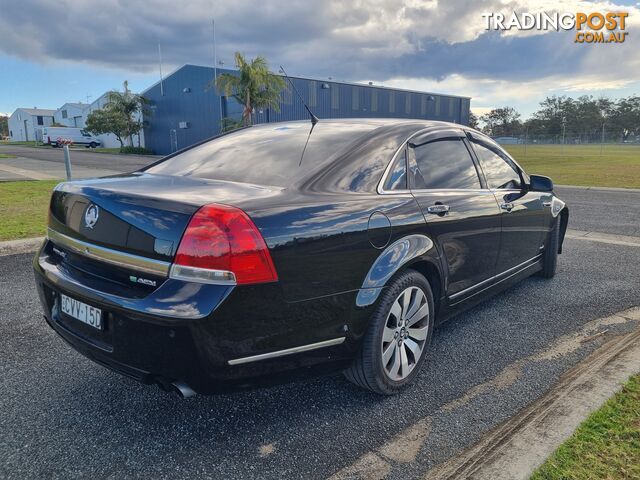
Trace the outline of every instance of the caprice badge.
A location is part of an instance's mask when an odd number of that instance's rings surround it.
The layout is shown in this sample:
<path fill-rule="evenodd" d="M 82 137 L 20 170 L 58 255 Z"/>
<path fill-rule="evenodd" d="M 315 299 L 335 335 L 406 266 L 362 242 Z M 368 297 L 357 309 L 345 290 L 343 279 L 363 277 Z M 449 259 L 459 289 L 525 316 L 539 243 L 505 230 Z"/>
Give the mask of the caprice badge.
<path fill-rule="evenodd" d="M 99 216 L 99 207 L 94 204 L 90 204 L 87 208 L 84 215 L 86 228 L 93 229 L 98 220 Z"/>

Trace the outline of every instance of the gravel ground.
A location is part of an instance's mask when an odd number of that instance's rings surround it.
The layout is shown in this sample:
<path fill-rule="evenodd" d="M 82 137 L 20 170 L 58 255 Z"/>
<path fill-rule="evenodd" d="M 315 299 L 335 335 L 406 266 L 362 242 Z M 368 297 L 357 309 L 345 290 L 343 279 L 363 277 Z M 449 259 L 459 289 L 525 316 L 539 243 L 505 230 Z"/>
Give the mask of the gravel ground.
<path fill-rule="evenodd" d="M 506 387 L 489 389 L 452 409 L 441 408 L 492 378 L 511 364 L 543 349 L 562 336 L 579 330 L 587 322 L 639 304 L 640 284 L 637 267 L 640 262 L 640 249 L 580 240 L 567 240 L 556 278 L 550 281 L 533 277 L 442 326 L 436 332 L 430 357 L 415 386 L 399 397 L 382 398 L 357 389 L 339 376 L 242 393 L 182 400 L 154 388 L 137 384 L 90 362 L 70 348 L 49 329 L 41 317 L 30 266 L 31 255 L 17 255 L 0 258 L 0 292 L 4 293 L 0 308 L 0 387 L 2 391 L 0 426 L 0 478 L 146 477 L 165 478 L 207 477 L 214 478 L 326 478 L 427 416 L 432 428 L 415 461 L 394 465 L 390 478 L 414 477 L 472 444 L 481 435 L 543 394 L 565 371 L 587 355 L 596 345 L 588 342 L 577 351 L 548 361 L 526 364 L 519 378 Z M 628 211 L 613 210 L 603 220 L 606 233 L 634 234 L 626 228 Z M 592 219 L 583 217 L 588 208 L 577 207 L 570 228 L 586 230 Z M 590 192 L 585 201 L 598 202 L 600 192 Z"/>

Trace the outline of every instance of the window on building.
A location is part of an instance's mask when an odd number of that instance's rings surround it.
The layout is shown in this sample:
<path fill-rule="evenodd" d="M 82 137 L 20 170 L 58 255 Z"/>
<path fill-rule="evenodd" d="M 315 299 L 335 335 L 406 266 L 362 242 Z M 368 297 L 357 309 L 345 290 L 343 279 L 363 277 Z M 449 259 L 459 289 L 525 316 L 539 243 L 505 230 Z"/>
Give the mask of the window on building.
<path fill-rule="evenodd" d="M 440 110 L 441 98 L 440 96 L 436 96 L 435 101 L 435 113 L 434 111 L 435 116 L 439 116 L 440 114 Z"/>
<path fill-rule="evenodd" d="M 68 117 L 68 115 L 67 110 L 62 110 L 61 114 L 63 119 L 69 118 Z"/>
<path fill-rule="evenodd" d="M 339 88 L 337 85 L 333 84 L 332 86 L 331 84 L 331 108 L 334 109 L 338 109 L 339 107 Z"/>
<path fill-rule="evenodd" d="M 316 81 L 309 81 L 308 87 L 309 91 L 309 107 L 315 107 L 317 104 L 317 88 Z"/>
<path fill-rule="evenodd" d="M 420 113 L 423 117 L 424 116 L 426 115 L 427 107 L 427 97 L 426 95 L 422 95 L 421 98 L 421 108 Z"/>
<path fill-rule="evenodd" d="M 410 114 L 411 112 L 412 94 L 407 92 L 406 94 L 405 92 L 405 112 L 406 114 Z"/>
<path fill-rule="evenodd" d="M 395 111 L 395 92 L 391 91 L 389 91 L 389 111 L 390 113 L 394 113 Z"/>
<path fill-rule="evenodd" d="M 456 102 L 457 104 L 457 99 L 450 98 L 449 101 L 449 114 L 448 112 L 449 117 L 453 117 L 454 116 L 455 106 Z"/>
<path fill-rule="evenodd" d="M 438 140 L 410 149 L 411 157 L 410 169 L 413 173 L 414 189 L 481 189 L 478 173 L 469 152 L 461 138 Z"/>
<path fill-rule="evenodd" d="M 353 88 L 352 86 L 352 110 L 359 110 L 359 96 L 360 90 L 358 87 L 354 86 Z"/>
<path fill-rule="evenodd" d="M 44 124 L 43 120 L 43 116 L 37 116 L 37 125 L 42 126 Z"/>
<path fill-rule="evenodd" d="M 377 112 L 378 108 L 378 90 L 376 89 L 372 89 L 371 92 L 371 111 L 373 112 Z"/>

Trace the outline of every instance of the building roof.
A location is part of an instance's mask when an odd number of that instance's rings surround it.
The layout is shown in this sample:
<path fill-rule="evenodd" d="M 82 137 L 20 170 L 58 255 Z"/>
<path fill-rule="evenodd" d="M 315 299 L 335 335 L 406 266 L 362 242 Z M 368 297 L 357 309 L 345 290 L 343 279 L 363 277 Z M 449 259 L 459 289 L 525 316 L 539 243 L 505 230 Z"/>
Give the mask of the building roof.
<path fill-rule="evenodd" d="M 47 109 L 27 108 L 19 108 L 15 110 L 20 110 L 25 112 L 29 114 L 29 115 L 42 116 L 52 116 L 55 114 L 56 110 Z"/>
<path fill-rule="evenodd" d="M 65 108 L 66 107 L 73 107 L 81 109 L 83 109 L 89 106 L 89 104 L 78 102 L 68 102 L 63 105 L 56 110 L 61 110 Z"/>
<path fill-rule="evenodd" d="M 334 79 L 326 79 L 309 77 L 293 76 L 288 76 L 291 78 L 328 83 L 340 84 L 356 86 L 366 88 L 373 88 L 420 94 L 435 95 L 457 98 L 469 99 L 472 97 L 466 96 L 456 95 L 445 93 L 432 92 L 406 89 L 373 84 L 367 84 L 342 81 Z M 163 81 L 166 81 L 171 76 L 184 68 L 201 68 L 213 71 L 215 67 L 190 64 L 184 64 L 170 72 L 169 74 L 163 77 Z M 217 68 L 221 73 L 236 72 L 236 70 L 225 68 Z M 142 95 L 159 84 L 161 81 L 157 81 L 142 92 Z"/>

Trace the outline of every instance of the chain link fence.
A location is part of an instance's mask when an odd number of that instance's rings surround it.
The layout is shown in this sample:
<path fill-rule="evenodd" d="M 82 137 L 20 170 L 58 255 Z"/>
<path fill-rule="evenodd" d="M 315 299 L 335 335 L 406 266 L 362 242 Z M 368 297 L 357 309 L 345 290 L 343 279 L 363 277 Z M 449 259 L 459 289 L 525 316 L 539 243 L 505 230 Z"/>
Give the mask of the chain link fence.
<path fill-rule="evenodd" d="M 580 130 L 567 125 L 562 131 L 553 134 L 532 132 L 527 129 L 512 132 L 506 131 L 491 137 L 498 143 L 513 151 L 517 151 L 521 156 L 531 152 L 540 153 L 544 152 L 548 155 L 563 155 L 567 156 L 574 155 L 604 155 L 608 152 L 623 147 L 637 147 L 640 155 L 640 136 L 628 135 L 624 138 L 619 131 L 607 131 L 605 124 L 600 131 L 594 131 L 587 133 L 575 133 Z"/>

